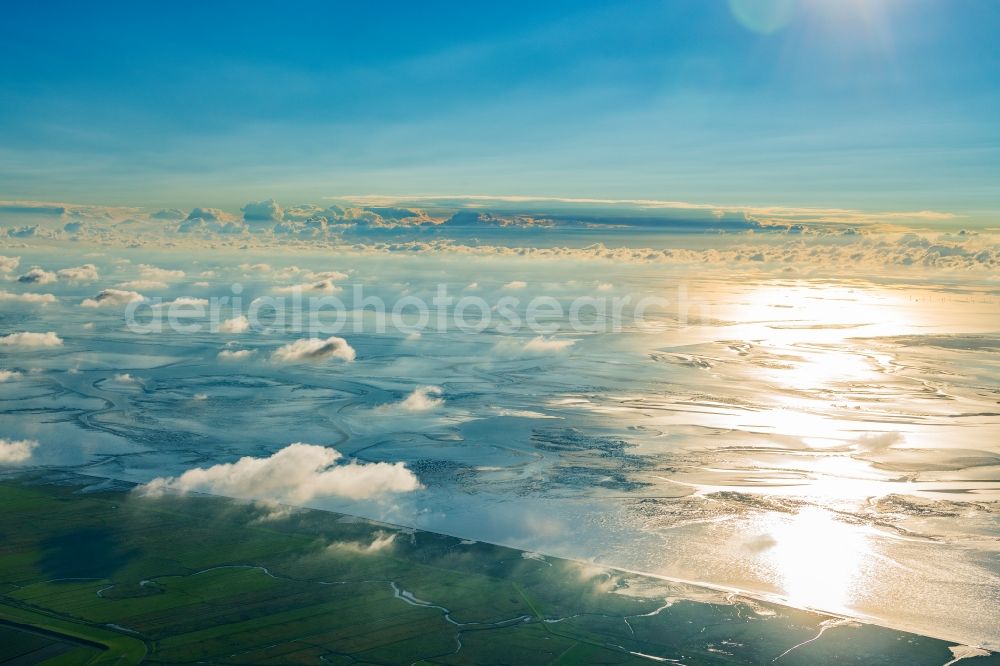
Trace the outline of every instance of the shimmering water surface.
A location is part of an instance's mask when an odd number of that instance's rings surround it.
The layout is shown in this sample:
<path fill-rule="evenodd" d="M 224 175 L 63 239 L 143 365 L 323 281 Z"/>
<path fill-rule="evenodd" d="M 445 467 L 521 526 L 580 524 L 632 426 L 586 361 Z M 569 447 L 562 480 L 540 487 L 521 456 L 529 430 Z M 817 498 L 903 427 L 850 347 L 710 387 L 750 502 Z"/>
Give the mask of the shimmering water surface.
<path fill-rule="evenodd" d="M 295 441 L 323 444 L 362 461 L 406 462 L 424 489 L 373 500 L 314 496 L 305 503 L 416 527 L 756 594 L 971 644 L 1000 648 L 1000 302 L 992 276 L 813 276 L 774 271 L 691 271 L 655 265 L 509 258 L 484 262 L 450 258 L 245 252 L 228 258 L 198 253 L 28 248 L 3 250 L 21 256 L 18 273 L 35 264 L 53 269 L 94 262 L 103 277 L 94 283 L 25 284 L 9 274 L 8 290 L 53 292 L 58 300 L 46 305 L 3 302 L 2 332 L 55 331 L 64 339 L 61 347 L 0 347 L 0 368 L 16 373 L 0 384 L 0 436 L 40 442 L 27 465 L 71 468 L 95 475 L 143 482 L 248 456 L 265 457 Z M 627 321 L 619 332 L 573 331 L 561 317 L 547 340 L 571 340 L 569 346 L 527 350 L 528 332 L 344 332 L 357 360 L 286 365 L 267 360 L 274 347 L 304 336 L 275 332 L 137 334 L 124 327 L 122 308 L 81 308 L 78 303 L 103 288 L 138 280 L 153 265 L 183 272 L 139 291 L 204 298 L 241 281 L 247 300 L 301 280 L 291 266 L 303 270 L 338 270 L 386 296 L 431 295 L 442 281 L 459 295 L 472 284 L 488 295 L 548 293 L 560 300 L 587 294 L 656 294 L 671 302 L 650 310 L 643 330 Z M 421 385 L 441 388 L 419 409 L 401 408 L 401 402 Z M 226 348 L 258 352 L 236 363 L 217 357 Z M 247 268 L 267 260 L 267 270 Z"/>

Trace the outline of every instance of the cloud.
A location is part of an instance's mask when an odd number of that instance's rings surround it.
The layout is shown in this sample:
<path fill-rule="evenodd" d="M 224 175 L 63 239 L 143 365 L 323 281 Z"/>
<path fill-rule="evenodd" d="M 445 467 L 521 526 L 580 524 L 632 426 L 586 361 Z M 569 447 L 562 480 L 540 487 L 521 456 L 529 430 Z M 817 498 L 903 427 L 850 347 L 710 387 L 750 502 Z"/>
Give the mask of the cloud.
<path fill-rule="evenodd" d="M 165 282 L 157 280 L 141 279 L 137 279 L 120 283 L 118 286 L 124 289 L 130 289 L 135 290 L 139 289 L 148 290 L 160 290 L 168 288 L 169 285 Z"/>
<path fill-rule="evenodd" d="M 142 278 L 150 280 L 167 281 L 181 279 L 185 277 L 185 272 L 182 270 L 167 269 L 147 264 L 139 264 L 138 269 Z"/>
<path fill-rule="evenodd" d="M 61 269 L 56 272 L 59 279 L 74 282 L 91 282 L 99 280 L 98 270 L 94 264 L 85 264 L 80 266 Z"/>
<path fill-rule="evenodd" d="M 330 270 L 332 271 L 307 272 L 305 277 L 309 280 L 316 281 L 323 281 L 328 280 L 339 281 L 348 279 L 349 275 L 343 272 Z"/>
<path fill-rule="evenodd" d="M 218 332 L 227 333 L 243 333 L 250 329 L 250 323 L 248 318 L 244 315 L 239 315 L 239 316 L 226 320 L 220 323 L 218 328 Z"/>
<path fill-rule="evenodd" d="M 326 550 L 332 552 L 346 552 L 363 555 L 368 555 L 377 553 L 391 549 L 394 545 L 397 534 L 382 531 L 378 531 L 373 536 L 371 543 L 365 543 L 356 541 L 342 542 L 333 542 L 326 547 Z"/>
<path fill-rule="evenodd" d="M 29 238 L 38 235 L 39 225 L 30 225 L 32 226 L 12 227 L 6 229 L 6 232 L 9 237 L 16 238 Z"/>
<path fill-rule="evenodd" d="M 17 294 L 0 290 L 0 302 L 5 301 L 17 301 L 25 303 L 38 304 L 43 305 L 56 302 L 56 298 L 53 294 L 33 293 L 25 293 Z"/>
<path fill-rule="evenodd" d="M 39 442 L 32 440 L 18 440 L 0 439 L 0 464 L 19 464 L 25 462 L 31 458 L 34 450 L 39 446 Z"/>
<path fill-rule="evenodd" d="M 271 360 L 277 362 L 288 362 L 315 361 L 329 359 L 337 359 L 347 362 L 353 361 L 356 356 L 355 351 L 343 338 L 332 336 L 324 340 L 320 338 L 301 339 L 283 346 L 276 350 L 271 356 Z"/>
<path fill-rule="evenodd" d="M 183 211 L 176 209 L 161 209 L 150 214 L 150 218 L 158 220 L 179 220 L 185 217 Z"/>
<path fill-rule="evenodd" d="M 283 216 L 283 210 L 279 204 L 271 198 L 264 201 L 247 203 L 241 210 L 243 213 L 243 217 L 246 222 L 271 222 L 276 223 L 282 220 Z"/>
<path fill-rule="evenodd" d="M 520 280 L 514 280 L 504 285 L 505 289 L 517 290 L 527 288 L 527 283 Z"/>
<path fill-rule="evenodd" d="M 511 358 L 517 358 L 539 356 L 564 353 L 577 341 L 570 339 L 556 339 L 538 336 L 524 342 L 516 338 L 504 338 L 494 348 L 499 355 Z"/>
<path fill-rule="evenodd" d="M 900 432 L 883 432 L 881 433 L 870 433 L 863 435 L 856 440 L 855 444 L 859 451 L 868 452 L 882 452 L 888 450 L 898 444 L 902 444 L 906 441 Z"/>
<path fill-rule="evenodd" d="M 0 369 L 0 384 L 7 381 L 19 379 L 22 376 L 20 372 Z"/>
<path fill-rule="evenodd" d="M 173 306 L 185 306 L 204 307 L 209 305 L 209 299 L 193 297 L 178 297 L 171 301 L 160 302 L 153 306 L 156 308 L 167 308 Z"/>
<path fill-rule="evenodd" d="M 898 221 L 927 222 L 949 221 L 956 217 L 954 213 L 928 210 L 912 211 L 864 211 L 856 209 L 809 207 L 727 205 L 651 199 L 607 199 L 534 196 L 460 195 L 432 195 L 404 196 L 384 195 L 338 196 L 341 200 L 364 206 L 384 206 L 411 203 L 426 204 L 431 207 L 460 208 L 473 204 L 478 206 L 522 204 L 536 211 L 540 205 L 550 214 L 554 211 L 610 210 L 612 220 L 621 221 L 626 213 L 644 213 L 647 217 L 650 213 L 669 211 L 681 216 L 702 213 L 719 218 L 729 215 L 734 215 L 768 224 L 801 224 L 812 223 L 835 224 L 861 224 Z"/>
<path fill-rule="evenodd" d="M 200 220 L 208 222 L 224 222 L 234 220 L 233 216 L 217 208 L 210 208 L 194 207 L 185 219 L 189 221 Z"/>
<path fill-rule="evenodd" d="M 37 266 L 27 272 L 21 275 L 17 279 L 18 282 L 26 284 L 47 284 L 57 281 L 57 274 L 47 271 Z"/>
<path fill-rule="evenodd" d="M 300 504 L 322 497 L 343 497 L 353 499 L 370 499 L 393 493 L 411 492 L 423 488 L 415 475 L 402 463 L 366 463 L 355 461 L 342 464 L 342 454 L 333 448 L 303 443 L 293 443 L 268 457 L 257 458 L 246 456 L 233 463 L 224 463 L 205 468 L 190 469 L 177 477 L 159 477 L 138 488 L 138 493 L 156 497 L 169 492 L 182 493 L 199 492 L 266 501 Z"/>
<path fill-rule="evenodd" d="M 0 255 L 0 273 L 10 273 L 17 269 L 20 263 L 20 257 L 11 257 Z"/>
<path fill-rule="evenodd" d="M 565 351 L 575 344 L 575 340 L 567 339 L 558 339 L 546 338 L 542 336 L 537 336 L 529 341 L 523 346 L 523 350 L 528 353 L 537 354 L 559 353 Z"/>
<path fill-rule="evenodd" d="M 242 349 L 244 350 L 223 350 L 218 353 L 218 357 L 220 360 L 229 361 L 244 360 L 256 355 L 256 350 Z"/>
<path fill-rule="evenodd" d="M 9 345 L 29 347 L 53 347 L 63 345 L 63 340 L 54 332 L 39 333 L 35 332 L 19 332 L 0 337 L 0 345 Z"/>
<path fill-rule="evenodd" d="M 383 405 L 377 408 L 383 411 L 390 411 L 399 410 L 407 412 L 424 412 L 434 410 L 444 404 L 444 399 L 440 397 L 443 392 L 441 388 L 437 386 L 423 386 L 416 389 L 400 402 Z"/>
<path fill-rule="evenodd" d="M 299 284 L 290 286 L 276 287 L 274 290 L 280 293 L 306 292 L 335 293 L 342 291 L 342 288 L 334 284 L 332 279 L 321 280 L 321 281 L 303 284 Z"/>
<path fill-rule="evenodd" d="M 143 295 L 135 291 L 131 291 L 109 288 L 101 291 L 95 297 L 86 299 L 81 302 L 81 307 L 94 308 L 121 305 L 133 302 L 146 300 Z"/>

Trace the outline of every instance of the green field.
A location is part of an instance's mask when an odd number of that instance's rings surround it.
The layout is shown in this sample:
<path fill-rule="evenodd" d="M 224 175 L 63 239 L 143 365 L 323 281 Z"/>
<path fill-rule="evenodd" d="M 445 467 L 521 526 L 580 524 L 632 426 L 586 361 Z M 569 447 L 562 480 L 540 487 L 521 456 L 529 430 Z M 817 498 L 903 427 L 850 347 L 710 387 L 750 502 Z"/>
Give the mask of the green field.
<path fill-rule="evenodd" d="M 690 602 L 692 589 L 649 578 L 593 568 L 562 559 L 526 557 L 518 550 L 362 521 L 327 512 L 301 510 L 274 520 L 252 504 L 205 496 L 146 498 L 122 491 L 81 492 L 89 480 L 79 476 L 56 481 L 35 477 L 0 484 L 0 664 L 107 664 L 149 663 L 276 664 L 498 664 L 663 663 L 708 664 L 779 663 L 943 664 L 952 658 L 946 642 L 870 626 L 835 626 L 813 641 L 825 616 L 741 600 L 724 603 Z M 999 664 L 996 655 L 962 663 Z"/>

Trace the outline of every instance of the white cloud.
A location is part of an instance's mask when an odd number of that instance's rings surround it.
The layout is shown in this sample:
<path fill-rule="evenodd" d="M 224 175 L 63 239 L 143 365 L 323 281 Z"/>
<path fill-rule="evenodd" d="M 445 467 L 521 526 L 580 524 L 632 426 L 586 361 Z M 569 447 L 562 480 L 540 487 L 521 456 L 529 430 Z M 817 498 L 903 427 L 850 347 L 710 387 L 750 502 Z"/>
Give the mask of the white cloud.
<path fill-rule="evenodd" d="M 61 269 L 57 271 L 57 275 L 60 279 L 72 282 L 91 282 L 99 280 L 98 270 L 94 264 L 85 264 L 80 266 Z"/>
<path fill-rule="evenodd" d="M 146 300 L 140 293 L 133 291 L 127 291 L 110 288 L 103 290 L 93 298 L 88 298 L 81 302 L 82 307 L 94 308 L 126 304 L 132 302 Z"/>
<path fill-rule="evenodd" d="M 227 320 L 220 323 L 218 329 L 219 332 L 228 333 L 243 333 L 250 329 L 250 323 L 248 318 L 244 314 Z"/>
<path fill-rule="evenodd" d="M 33 267 L 32 269 L 18 277 L 16 281 L 26 284 L 47 284 L 57 281 L 57 274 L 47 271 L 39 267 Z"/>
<path fill-rule="evenodd" d="M 0 255 L 0 273 L 10 273 L 16 270 L 20 263 L 20 257 L 11 257 Z"/>
<path fill-rule="evenodd" d="M 162 281 L 177 280 L 185 277 L 185 272 L 181 270 L 166 269 L 151 265 L 145 264 L 140 264 L 138 268 L 141 275 L 145 279 Z"/>
<path fill-rule="evenodd" d="M 153 306 L 157 308 L 168 308 L 173 305 L 178 307 L 186 305 L 191 306 L 196 308 L 208 306 L 208 298 L 195 298 L 191 296 L 179 296 L 171 301 L 164 301 Z"/>
<path fill-rule="evenodd" d="M 343 338 L 332 336 L 324 340 L 320 338 L 301 339 L 283 346 L 276 350 L 271 357 L 272 361 L 279 362 L 291 362 L 321 360 L 333 358 L 349 362 L 354 360 L 356 356 L 355 351 Z"/>
<path fill-rule="evenodd" d="M 276 292 L 283 293 L 289 293 L 298 291 L 303 292 L 338 293 L 343 289 L 334 284 L 333 280 L 327 279 L 316 282 L 274 288 Z"/>
<path fill-rule="evenodd" d="M 575 344 L 575 340 L 569 339 L 555 339 L 538 336 L 524 342 L 516 338 L 506 338 L 497 343 L 494 349 L 501 356 L 514 358 L 549 355 L 562 353 Z"/>
<path fill-rule="evenodd" d="M 507 289 L 514 290 L 523 289 L 527 287 L 527 283 L 523 281 L 519 280 L 514 280 L 504 285 L 504 288 Z"/>
<path fill-rule="evenodd" d="M 137 384 L 141 383 L 140 380 L 128 373 L 121 373 L 114 375 L 111 379 L 112 382 L 123 384 Z"/>
<path fill-rule="evenodd" d="M 397 534 L 381 531 L 374 533 L 371 543 L 367 543 L 354 541 L 344 542 L 334 542 L 328 545 L 326 550 L 333 552 L 346 552 L 363 555 L 374 554 L 391 549 L 395 542 Z"/>
<path fill-rule="evenodd" d="M 0 383 L 8 381 L 17 379 L 21 377 L 21 372 L 0 369 Z"/>
<path fill-rule="evenodd" d="M 245 221 L 248 222 L 277 222 L 281 220 L 283 216 L 283 210 L 279 204 L 272 199 L 263 201 L 246 203 L 241 210 Z"/>
<path fill-rule="evenodd" d="M 43 305 L 54 302 L 58 299 L 52 294 L 32 293 L 25 293 L 17 294 L 0 290 L 0 301 L 17 301 L 26 303 L 39 304 Z"/>
<path fill-rule="evenodd" d="M 145 279 L 137 279 L 124 282 L 119 284 L 120 288 L 134 290 L 138 289 L 149 290 L 160 290 L 168 288 L 168 284 L 162 281 Z"/>
<path fill-rule="evenodd" d="M 17 464 L 22 463 L 30 459 L 35 448 L 39 446 L 39 442 L 32 440 L 18 440 L 0 439 L 0 464 Z"/>
<path fill-rule="evenodd" d="M 221 360 L 244 360 L 256 355 L 256 350 L 242 349 L 244 350 L 223 350 L 218 353 L 218 358 Z"/>
<path fill-rule="evenodd" d="M 348 279 L 349 275 L 346 273 L 338 271 L 325 271 L 313 272 L 311 271 L 306 274 L 306 278 L 311 281 L 325 281 L 329 280 L 336 281 L 340 281 Z"/>
<path fill-rule="evenodd" d="M 306 503 L 316 498 L 332 496 L 356 499 L 369 499 L 392 493 L 409 492 L 423 488 L 418 479 L 403 463 L 366 463 L 354 461 L 340 465 L 343 456 L 335 448 L 296 442 L 265 458 L 244 457 L 233 463 L 224 463 L 205 468 L 190 469 L 177 477 L 159 477 L 136 489 L 142 494 L 156 497 L 168 492 L 186 493 L 199 492 L 249 499 L 296 504 Z"/>
<path fill-rule="evenodd" d="M 217 208 L 208 208 L 196 207 L 191 210 L 186 219 L 190 221 L 198 220 L 202 220 L 210 222 L 223 222 L 232 221 L 235 217 Z"/>
<path fill-rule="evenodd" d="M 30 347 L 48 347 L 61 346 L 63 341 L 56 333 L 52 332 L 41 333 L 33 332 L 19 332 L 0 337 L 0 345 L 12 345 Z"/>
<path fill-rule="evenodd" d="M 546 338 L 543 336 L 537 336 L 526 343 L 523 347 L 524 352 L 539 354 L 554 353 L 563 352 L 575 344 L 575 340 L 567 339 L 558 339 Z"/>
<path fill-rule="evenodd" d="M 381 406 L 378 408 L 383 411 L 396 410 L 400 410 L 408 412 L 424 412 L 434 410 L 444 404 L 444 399 L 440 397 L 443 391 L 440 387 L 434 386 L 423 386 L 416 389 L 400 402 Z"/>

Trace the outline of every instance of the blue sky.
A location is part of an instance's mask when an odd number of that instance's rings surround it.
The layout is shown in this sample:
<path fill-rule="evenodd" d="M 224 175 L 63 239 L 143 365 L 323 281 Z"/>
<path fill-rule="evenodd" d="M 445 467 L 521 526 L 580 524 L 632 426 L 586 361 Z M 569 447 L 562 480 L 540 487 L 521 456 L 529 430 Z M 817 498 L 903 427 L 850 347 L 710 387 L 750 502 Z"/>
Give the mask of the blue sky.
<path fill-rule="evenodd" d="M 347 194 L 478 194 L 671 199 L 710 203 L 952 211 L 977 221 L 995 221 L 1000 164 L 1000 53 L 994 38 L 1000 28 L 1000 4 L 986 0 L 689 0 L 611 4 L 577 2 L 523 3 L 177 3 L 156 7 L 143 3 L 20 3 L 7 7 L 0 47 L 0 198 L 125 204 L 234 206 L 268 196 L 291 202 Z"/>

